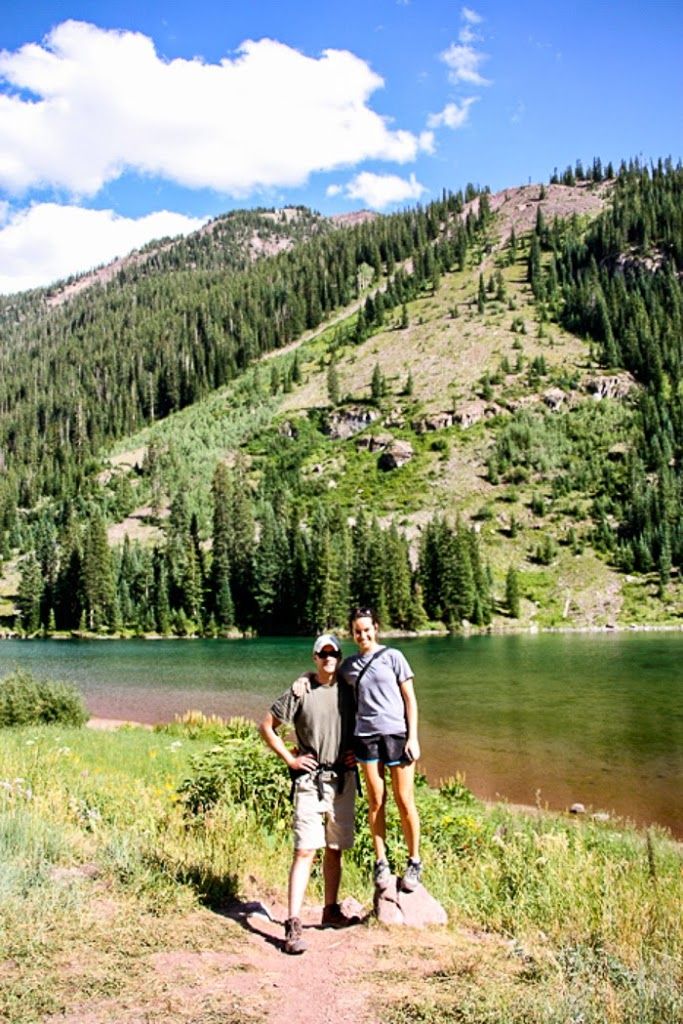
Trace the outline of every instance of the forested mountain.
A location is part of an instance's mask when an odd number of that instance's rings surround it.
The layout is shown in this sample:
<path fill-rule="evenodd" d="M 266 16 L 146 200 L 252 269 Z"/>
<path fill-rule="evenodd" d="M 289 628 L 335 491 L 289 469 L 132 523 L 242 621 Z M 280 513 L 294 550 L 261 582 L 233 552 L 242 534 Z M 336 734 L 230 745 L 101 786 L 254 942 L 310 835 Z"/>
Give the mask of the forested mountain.
<path fill-rule="evenodd" d="M 87 287 L 37 292 L 3 301 L 0 352 L 0 556 L 5 564 L 5 622 L 25 632 L 55 628 L 215 635 L 235 628 L 290 633 L 341 625 L 352 601 L 375 603 L 387 624 L 413 629 L 440 622 L 608 625 L 621 621 L 681 621 L 682 493 L 681 274 L 683 172 L 669 162 L 650 167 L 624 163 L 615 177 L 594 160 L 592 169 L 492 197 L 470 187 L 430 205 L 340 228 L 306 210 L 241 213 L 223 217 L 187 239 L 155 244 Z"/>

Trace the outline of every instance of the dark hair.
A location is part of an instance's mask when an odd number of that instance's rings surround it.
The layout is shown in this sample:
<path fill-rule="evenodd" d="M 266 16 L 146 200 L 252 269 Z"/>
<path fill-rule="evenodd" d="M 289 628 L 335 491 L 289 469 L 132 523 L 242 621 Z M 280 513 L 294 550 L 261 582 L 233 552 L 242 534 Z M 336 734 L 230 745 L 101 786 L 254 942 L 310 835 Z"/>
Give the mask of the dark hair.
<path fill-rule="evenodd" d="M 349 618 L 349 626 L 351 633 L 353 630 L 353 625 L 356 620 L 360 618 L 369 617 L 375 626 L 379 627 L 379 621 L 375 612 L 371 607 L 365 606 L 359 606 L 352 611 Z"/>

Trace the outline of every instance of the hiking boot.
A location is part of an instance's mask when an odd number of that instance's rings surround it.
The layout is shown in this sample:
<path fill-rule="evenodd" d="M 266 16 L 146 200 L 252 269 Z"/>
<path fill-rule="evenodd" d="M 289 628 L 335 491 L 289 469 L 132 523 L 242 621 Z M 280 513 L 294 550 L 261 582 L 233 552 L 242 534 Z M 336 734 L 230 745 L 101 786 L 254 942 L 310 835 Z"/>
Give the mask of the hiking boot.
<path fill-rule="evenodd" d="M 374 872 L 374 884 L 379 891 L 382 891 L 388 887 L 391 882 L 392 876 L 390 865 L 386 859 L 375 861 Z"/>
<path fill-rule="evenodd" d="M 416 860 L 409 858 L 405 872 L 401 880 L 401 890 L 408 892 L 412 892 L 416 890 L 421 881 L 422 864 L 420 860 Z"/>
<path fill-rule="evenodd" d="M 349 916 L 343 913 L 338 903 L 325 905 L 322 915 L 322 927 L 329 927 L 337 929 L 359 924 L 361 920 L 357 915 Z"/>
<path fill-rule="evenodd" d="M 303 938 L 301 920 L 296 917 L 285 920 L 285 943 L 284 948 L 286 953 L 291 954 L 301 954 L 308 948 L 306 943 Z"/>

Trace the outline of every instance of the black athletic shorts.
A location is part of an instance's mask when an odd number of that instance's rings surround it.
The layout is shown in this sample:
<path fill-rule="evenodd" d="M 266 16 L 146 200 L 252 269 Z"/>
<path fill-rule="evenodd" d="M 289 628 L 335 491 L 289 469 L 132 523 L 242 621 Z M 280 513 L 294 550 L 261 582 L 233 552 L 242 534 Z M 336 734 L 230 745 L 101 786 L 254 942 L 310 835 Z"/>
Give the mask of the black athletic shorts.
<path fill-rule="evenodd" d="M 411 758 L 405 753 L 405 747 L 407 735 L 404 733 L 388 735 L 375 734 L 354 737 L 354 752 L 357 760 L 361 763 L 381 762 L 389 767 L 407 764 L 411 763 Z"/>

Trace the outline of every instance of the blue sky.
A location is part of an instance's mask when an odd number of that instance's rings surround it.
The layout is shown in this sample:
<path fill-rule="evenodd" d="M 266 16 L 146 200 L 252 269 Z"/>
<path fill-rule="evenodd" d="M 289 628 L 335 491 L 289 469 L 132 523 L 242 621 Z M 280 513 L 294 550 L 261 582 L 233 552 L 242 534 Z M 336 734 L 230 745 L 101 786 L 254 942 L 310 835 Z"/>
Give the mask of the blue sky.
<path fill-rule="evenodd" d="M 576 160 L 681 157 L 683 90 L 683 5 L 678 0 L 551 3 L 493 0 L 461 4 L 440 0 L 349 0 L 345 3 L 256 0 L 233 2 L 26 2 L 3 0 L 0 27 L 0 293 L 13 292 L 85 270 L 161 235 L 192 231 L 205 219 L 239 206 L 306 204 L 326 214 L 368 207 L 387 212 L 464 186 L 469 181 L 497 189 L 547 178 Z"/>

